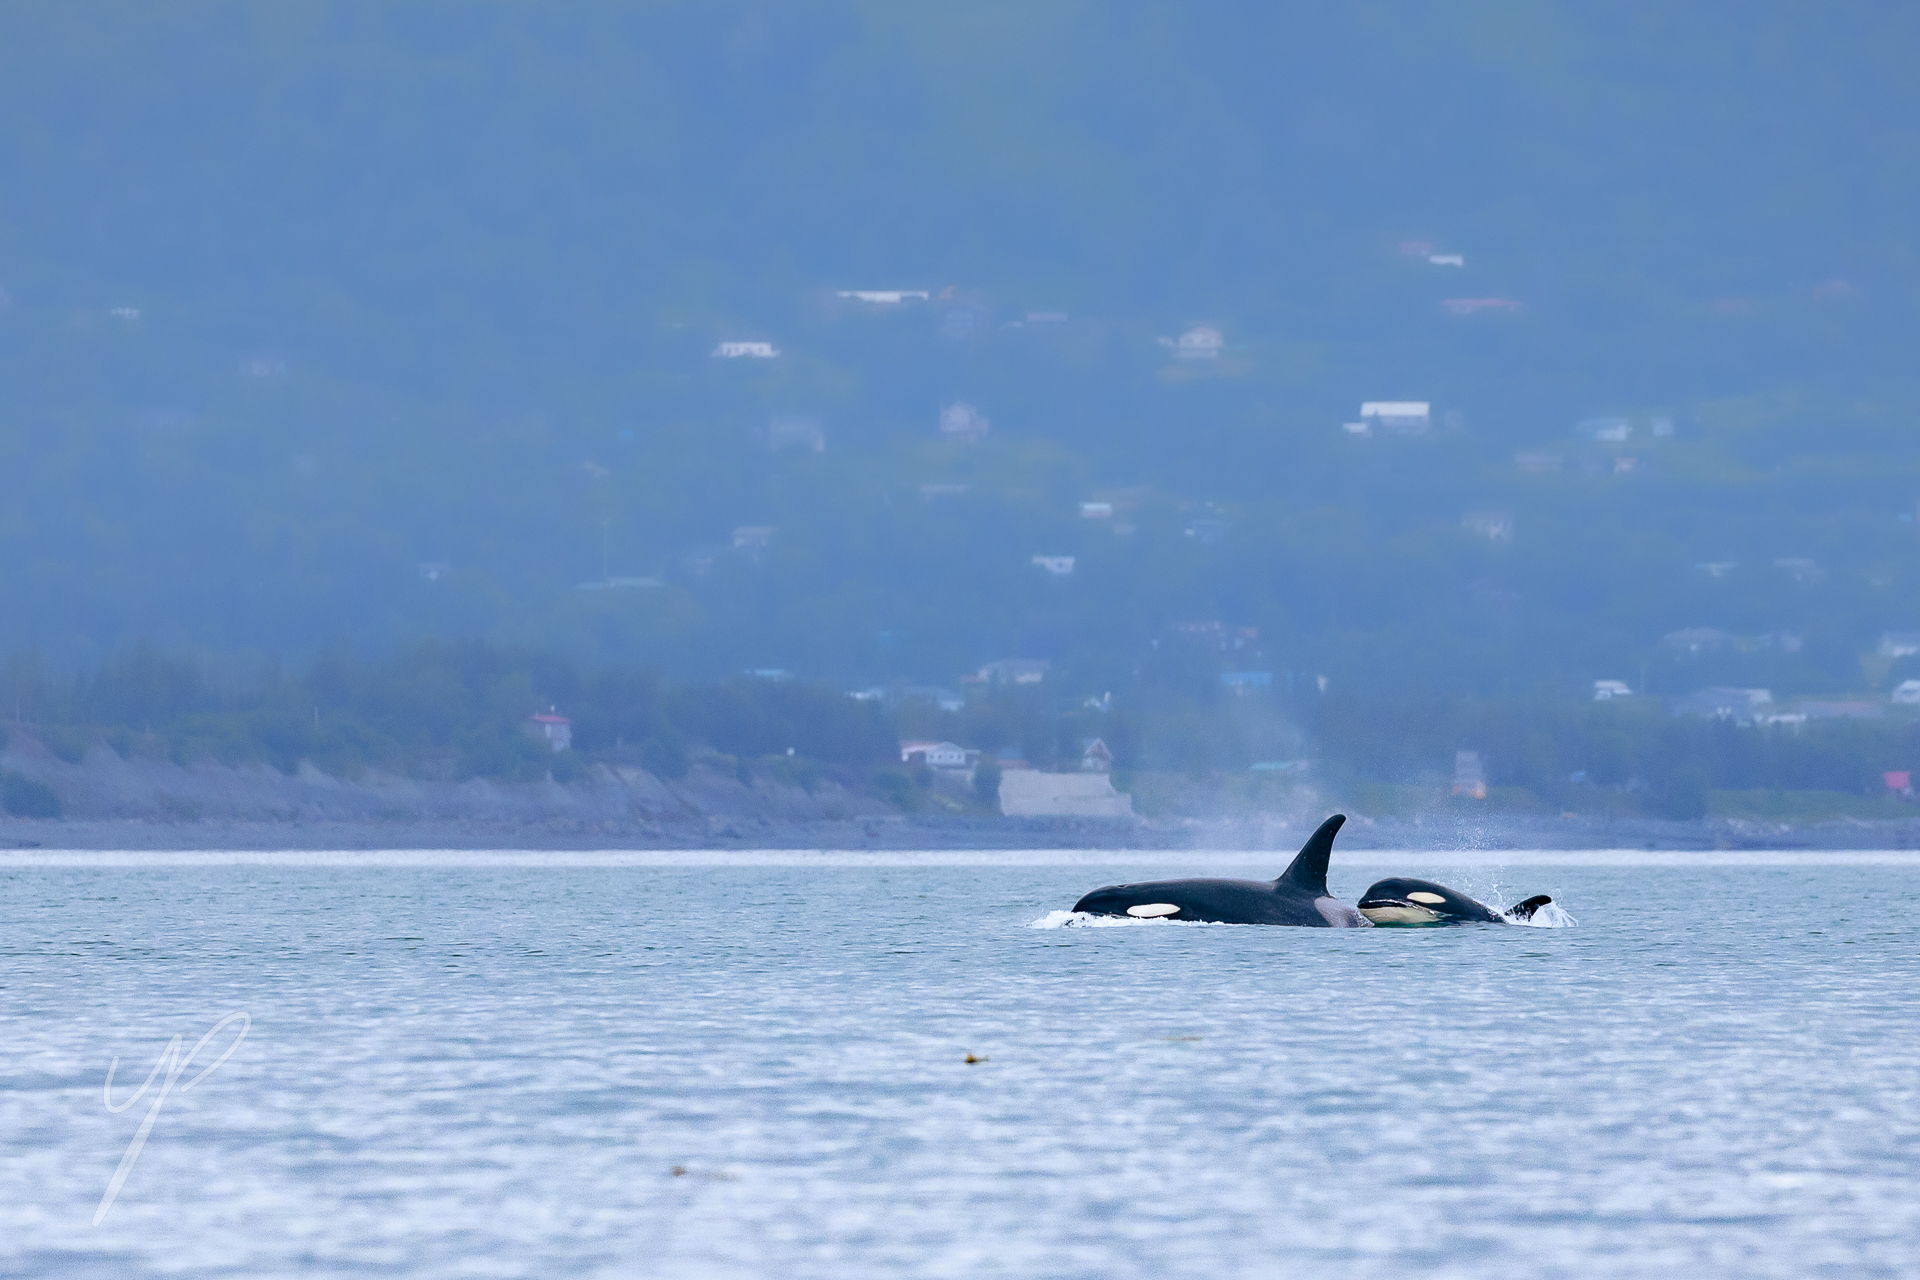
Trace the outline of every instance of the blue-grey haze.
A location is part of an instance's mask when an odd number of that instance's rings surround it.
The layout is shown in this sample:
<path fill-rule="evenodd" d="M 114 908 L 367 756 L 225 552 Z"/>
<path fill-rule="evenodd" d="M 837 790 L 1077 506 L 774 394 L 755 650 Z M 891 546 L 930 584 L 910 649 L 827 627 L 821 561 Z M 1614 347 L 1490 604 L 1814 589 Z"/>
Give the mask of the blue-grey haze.
<path fill-rule="evenodd" d="M 1915 386 L 1916 16 L 1904 6 L 1767 3 L 1119 4 L 385 4 L 346 0 L 82 5 L 20 0 L 0 19 L 0 641 L 82 663 L 130 642 L 301 655 L 346 638 L 380 652 L 425 635 L 534 643 L 586 660 L 652 663 L 678 679 L 773 667 L 844 681 L 949 680 L 997 657 L 1049 657 L 1085 693 L 1123 687 L 1156 640 L 1184 621 L 1256 628 L 1258 669 L 1329 676 L 1344 690 L 1558 696 L 1643 669 L 1664 694 L 1716 681 L 1845 692 L 1879 631 L 1915 622 Z M 1358 440 L 1340 430 L 1372 398 L 1431 401 L 1428 438 Z M 1686 626 L 1798 640 L 1669 668 L 1657 638 Z M 994 424 L 977 448 L 936 440 L 939 409 L 961 399 Z M 1157 342 L 1204 323 L 1224 334 L 1218 360 L 1178 361 Z M 771 449 L 774 418 L 817 419 L 826 448 Z M 834 289 L 931 290 L 895 310 L 833 301 Z M 1494 546 L 1460 522 L 1480 509 L 1512 513 L 1515 540 Z M 1627 443 L 1581 441 L 1575 423 L 1615 413 L 1636 425 Z M 771 341 L 778 360 L 711 358 L 725 339 Z M 1078 503 L 1129 490 L 1113 523 L 1080 519 Z M 1518 313 L 1451 317 L 1444 302 L 1518 302 Z M 734 529 L 773 527 L 763 554 L 736 552 Z M 1076 555 L 1071 580 L 1035 571 L 1038 553 Z M 579 592 L 608 575 L 665 585 Z M 1560 471 L 1523 470 L 1518 453 L 1552 455 Z"/>

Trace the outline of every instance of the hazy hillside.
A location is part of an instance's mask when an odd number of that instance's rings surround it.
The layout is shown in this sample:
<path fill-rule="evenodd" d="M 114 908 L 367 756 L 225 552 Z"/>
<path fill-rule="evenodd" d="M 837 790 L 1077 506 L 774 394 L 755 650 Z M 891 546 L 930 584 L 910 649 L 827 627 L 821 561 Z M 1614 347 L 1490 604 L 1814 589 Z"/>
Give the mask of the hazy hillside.
<path fill-rule="evenodd" d="M 1384 700 L 1462 693 L 1573 698 L 1602 676 L 1673 693 L 1733 678 L 1803 693 L 1865 688 L 1899 673 L 1859 662 L 1883 629 L 1916 629 L 1916 261 L 1910 213 L 1920 202 L 1913 12 L 1895 6 L 1502 4 L 1199 7 L 1143 4 L 14 5 L 0 19 L 0 644 L 83 661 L 133 641 L 304 655 L 343 638 L 380 652 L 425 636 L 522 642 L 695 679 L 772 666 L 857 686 L 896 678 L 944 683 L 1003 656 L 1055 659 L 1054 685 L 1076 696 L 1257 668 Z M 1434 425 L 1421 437 L 1348 434 L 1363 400 L 1428 400 Z M 1210 622 L 1258 633 L 1175 678 L 1156 654 Z M 959 400 L 992 422 L 981 444 L 940 440 L 940 411 Z M 1719 628 L 1738 640 L 1680 661 L 1658 641 L 1679 628 Z M 1161 340 L 1217 328 L 1218 356 L 1186 361 Z M 896 306 L 835 298 L 842 289 L 930 291 Z M 772 342 L 775 359 L 712 357 L 720 341 Z M 1624 416 L 1626 440 L 1581 439 L 1578 422 Z M 1034 555 L 1076 557 L 1070 577 L 1035 568 Z M 609 576 L 662 584 L 577 589 Z"/>

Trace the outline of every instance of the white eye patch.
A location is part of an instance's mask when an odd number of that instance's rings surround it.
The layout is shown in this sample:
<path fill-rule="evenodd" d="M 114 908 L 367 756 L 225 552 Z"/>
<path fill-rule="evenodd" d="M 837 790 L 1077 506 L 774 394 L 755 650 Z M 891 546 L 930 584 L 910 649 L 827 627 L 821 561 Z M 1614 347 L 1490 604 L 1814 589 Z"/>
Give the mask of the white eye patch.
<path fill-rule="evenodd" d="M 1176 914 L 1181 910 L 1177 905 L 1166 903 L 1149 903 L 1132 906 L 1128 908 L 1126 914 L 1136 918 L 1151 918 L 1168 916 Z"/>
<path fill-rule="evenodd" d="M 1444 896 L 1425 891 L 1414 891 L 1407 894 L 1408 899 L 1415 902 L 1426 904 L 1443 904 L 1446 900 Z"/>

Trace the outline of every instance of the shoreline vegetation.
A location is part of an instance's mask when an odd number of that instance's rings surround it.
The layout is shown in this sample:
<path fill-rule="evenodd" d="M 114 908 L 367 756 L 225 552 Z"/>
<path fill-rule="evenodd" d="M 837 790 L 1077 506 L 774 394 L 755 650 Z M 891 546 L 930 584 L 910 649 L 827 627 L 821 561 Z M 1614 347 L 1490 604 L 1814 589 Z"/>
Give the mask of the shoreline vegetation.
<path fill-rule="evenodd" d="M 239 679 L 232 665 L 138 648 L 96 670 L 59 677 L 20 655 L 0 669 L 15 718 L 0 726 L 0 848 L 691 848 L 1283 848 L 1334 808 L 1355 814 L 1355 840 L 1411 848 L 1908 848 L 1920 843 L 1920 808 L 1887 790 L 1877 770 L 1905 760 L 1917 728 L 1895 719 L 1775 728 L 1673 717 L 1650 698 L 1633 705 L 1460 705 L 1417 734 L 1402 709 L 1235 699 L 1217 705 L 1114 696 L 1096 710 L 1058 687 L 982 690 L 956 712 L 909 699 L 855 698 L 829 685 L 765 677 L 677 687 L 646 671 L 582 671 L 553 654 L 431 643 L 378 660 L 328 652 L 294 675 L 263 661 Z M 1130 796 L 1136 819 L 1010 819 L 972 773 L 900 762 L 901 739 L 951 740 L 1010 766 L 1073 771 L 1080 745 L 1098 735 L 1113 749 L 1113 785 Z M 1455 797 L 1442 773 L 1448 740 L 1511 742 L 1489 753 L 1485 797 Z M 559 710 L 571 720 L 572 747 L 558 752 L 529 732 L 531 715 Z M 1247 758 L 1285 732 L 1296 759 L 1280 770 L 1250 768 Z"/>
<path fill-rule="evenodd" d="M 0 820 L 0 867 L 8 852 L 268 852 L 427 851 L 570 852 L 720 851 L 837 852 L 1075 851 L 1260 852 L 1284 861 L 1313 828 L 1305 819 L 1199 820 L 889 816 L 859 820 L 702 815 L 626 825 L 569 818 L 311 819 L 228 819 Z M 1342 840 L 1347 849 L 1471 854 L 1498 851 L 1577 852 L 1875 852 L 1920 850 L 1920 819 L 1782 824 L 1727 819 L 1610 821 L 1494 818 L 1463 822 L 1363 819 L 1348 826 Z"/>

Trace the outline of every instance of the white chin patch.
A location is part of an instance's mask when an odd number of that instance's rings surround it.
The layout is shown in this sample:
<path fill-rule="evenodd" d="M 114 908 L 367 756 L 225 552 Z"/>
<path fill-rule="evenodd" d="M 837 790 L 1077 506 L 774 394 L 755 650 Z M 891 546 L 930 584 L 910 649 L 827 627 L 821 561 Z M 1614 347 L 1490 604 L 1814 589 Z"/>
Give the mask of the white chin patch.
<path fill-rule="evenodd" d="M 1421 906 L 1388 905 L 1384 906 L 1364 906 L 1360 908 L 1362 914 L 1376 925 L 1423 925 L 1438 922 L 1441 918 L 1438 913 Z"/>
<path fill-rule="evenodd" d="M 1180 909 L 1177 905 L 1168 903 L 1145 903 L 1127 908 L 1126 915 L 1137 918 L 1153 918 L 1170 916 L 1178 914 Z"/>

